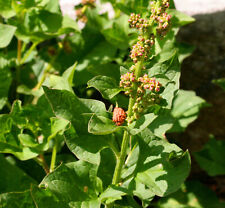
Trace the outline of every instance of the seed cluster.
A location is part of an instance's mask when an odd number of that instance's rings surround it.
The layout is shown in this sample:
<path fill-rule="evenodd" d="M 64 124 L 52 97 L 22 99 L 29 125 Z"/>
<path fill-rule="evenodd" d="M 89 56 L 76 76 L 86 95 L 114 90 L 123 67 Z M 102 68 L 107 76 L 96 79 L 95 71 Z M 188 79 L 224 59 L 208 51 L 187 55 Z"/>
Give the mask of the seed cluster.
<path fill-rule="evenodd" d="M 148 18 L 142 18 L 140 14 L 136 14 L 132 13 L 129 20 L 130 27 L 138 30 L 139 34 L 137 42 L 132 46 L 130 53 L 130 57 L 134 64 L 130 67 L 129 71 L 121 76 L 120 87 L 124 89 L 126 95 L 133 99 L 134 103 L 132 107 L 133 115 L 128 115 L 127 119 L 128 123 L 130 123 L 139 118 L 142 114 L 146 112 L 151 105 L 159 104 L 162 99 L 160 95 L 162 91 L 162 86 L 154 77 L 150 77 L 146 72 L 145 61 L 148 61 L 152 56 L 154 51 L 155 37 L 164 37 L 167 33 L 170 27 L 171 23 L 171 15 L 167 14 L 166 10 L 169 8 L 169 0 L 156 0 L 151 2 L 151 13 Z M 125 119 L 125 117 L 120 117 L 117 115 L 125 115 L 121 112 L 116 107 L 113 114 L 113 121 L 118 125 L 122 124 L 121 120 Z"/>
<path fill-rule="evenodd" d="M 164 37 L 167 33 L 169 30 L 171 23 L 171 15 L 167 14 L 166 10 L 169 8 L 169 0 L 161 0 L 161 2 L 159 1 L 152 1 L 151 4 L 151 14 L 150 19 L 152 19 L 153 23 L 157 25 L 156 27 L 157 33 L 159 36 Z"/>
<path fill-rule="evenodd" d="M 154 35 L 152 35 L 147 39 L 140 35 L 138 38 L 138 42 L 134 45 L 133 44 L 132 49 L 130 55 L 130 56 L 134 63 L 136 63 L 143 58 L 146 59 L 150 56 L 147 56 L 150 54 L 151 48 L 154 44 Z"/>

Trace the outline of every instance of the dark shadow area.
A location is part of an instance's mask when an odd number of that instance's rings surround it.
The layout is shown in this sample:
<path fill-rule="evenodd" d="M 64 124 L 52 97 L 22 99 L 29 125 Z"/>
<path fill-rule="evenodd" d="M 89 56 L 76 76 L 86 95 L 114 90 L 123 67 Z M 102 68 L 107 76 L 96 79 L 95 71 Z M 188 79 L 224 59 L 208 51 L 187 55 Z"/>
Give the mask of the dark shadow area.
<path fill-rule="evenodd" d="M 214 135 L 217 140 L 225 140 L 225 92 L 219 87 L 212 83 L 213 79 L 225 78 L 225 11 L 214 13 L 194 16 L 197 21 L 180 29 L 177 39 L 180 42 L 185 42 L 197 47 L 191 56 L 183 61 L 181 71 L 181 89 L 192 90 L 196 92 L 198 96 L 203 98 L 212 105 L 211 107 L 203 108 L 200 113 L 199 118 L 188 127 L 184 133 L 168 135 L 170 141 L 175 138 L 176 142 L 184 149 L 189 149 L 191 153 L 193 152 L 200 151 L 203 146 L 208 140 L 210 133 Z M 225 176 L 209 177 L 206 172 L 204 172 L 192 158 L 192 172 L 190 176 L 191 178 L 199 180 L 204 183 L 217 193 L 220 198 L 224 200 L 225 198 Z"/>

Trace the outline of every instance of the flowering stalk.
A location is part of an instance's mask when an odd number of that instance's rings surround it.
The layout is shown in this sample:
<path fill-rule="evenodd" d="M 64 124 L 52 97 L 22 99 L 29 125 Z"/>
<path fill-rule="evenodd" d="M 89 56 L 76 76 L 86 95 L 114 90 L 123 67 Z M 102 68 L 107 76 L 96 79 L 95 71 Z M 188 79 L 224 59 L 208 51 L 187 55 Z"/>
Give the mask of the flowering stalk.
<path fill-rule="evenodd" d="M 133 61 L 133 65 L 130 67 L 130 71 L 125 74 L 121 75 L 120 87 L 125 90 L 125 94 L 129 96 L 129 104 L 127 114 L 127 118 L 128 126 L 134 121 L 138 119 L 146 111 L 149 106 L 160 102 L 161 96 L 160 98 L 161 84 L 153 77 L 149 77 L 145 70 L 145 62 L 151 58 L 153 54 L 153 47 L 157 36 L 162 38 L 166 35 L 169 29 L 171 16 L 166 13 L 166 10 L 169 6 L 169 0 L 160 0 L 151 2 L 151 15 L 147 19 L 141 18 L 141 14 L 136 14 L 132 13 L 129 20 L 130 27 L 135 28 L 139 31 L 138 42 L 131 47 L 130 57 Z M 122 143 L 120 156 L 117 160 L 117 162 L 113 178 L 113 184 L 118 184 L 120 181 L 122 169 L 127 154 L 126 153 L 129 141 L 129 137 L 131 137 L 127 131 L 124 131 L 123 139 Z M 122 124 L 123 122 L 118 123 Z"/>

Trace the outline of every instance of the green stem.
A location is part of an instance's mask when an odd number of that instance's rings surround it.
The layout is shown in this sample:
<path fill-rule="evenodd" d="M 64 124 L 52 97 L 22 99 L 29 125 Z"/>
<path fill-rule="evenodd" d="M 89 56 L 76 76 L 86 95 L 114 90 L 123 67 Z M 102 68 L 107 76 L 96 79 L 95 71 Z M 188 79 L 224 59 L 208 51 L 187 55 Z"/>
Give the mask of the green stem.
<path fill-rule="evenodd" d="M 41 166 L 42 166 L 46 174 L 50 173 L 49 172 L 49 168 L 46 162 L 43 154 L 41 154 L 37 157 L 33 159 L 40 165 Z"/>
<path fill-rule="evenodd" d="M 125 162 L 126 155 L 129 142 L 129 134 L 125 129 L 124 133 L 121 147 L 121 151 L 120 156 L 117 160 L 116 168 L 115 169 L 113 178 L 112 183 L 113 184 L 115 185 L 119 183 L 121 176 L 122 168 Z M 129 101 L 128 111 L 127 116 L 129 118 L 133 115 L 133 111 L 132 108 L 136 100 L 136 94 L 135 96 L 130 98 Z M 138 61 L 140 62 L 137 62 L 135 71 L 135 75 L 137 78 L 141 75 L 141 71 L 143 63 L 143 61 Z M 138 87 L 136 83 L 133 85 L 133 89 L 135 93 L 136 92 Z"/>
<path fill-rule="evenodd" d="M 119 183 L 121 176 L 122 168 L 125 161 L 126 153 L 129 141 L 129 135 L 127 131 L 125 131 L 124 134 L 122 143 L 120 156 L 117 160 L 117 162 L 113 178 L 112 183 L 113 184 L 115 185 Z"/>
<path fill-rule="evenodd" d="M 22 47 L 22 41 L 18 39 L 17 44 L 17 57 L 18 65 L 20 65 L 21 59 L 21 55 L 22 49 L 21 51 Z"/>
<path fill-rule="evenodd" d="M 51 63 L 49 63 L 45 69 L 42 76 L 40 80 L 34 88 L 34 89 L 38 90 L 36 89 L 40 89 L 46 78 L 48 73 L 52 67 Z"/>
<path fill-rule="evenodd" d="M 57 147 L 58 149 L 57 141 L 54 145 L 52 153 L 51 161 L 50 168 L 50 172 L 53 172 L 55 168 L 56 159 L 57 153 Z"/>
<path fill-rule="evenodd" d="M 26 53 L 22 59 L 20 63 L 20 65 L 24 64 L 24 63 L 30 55 L 31 53 L 36 47 L 39 43 L 40 42 L 34 42 L 27 52 Z"/>

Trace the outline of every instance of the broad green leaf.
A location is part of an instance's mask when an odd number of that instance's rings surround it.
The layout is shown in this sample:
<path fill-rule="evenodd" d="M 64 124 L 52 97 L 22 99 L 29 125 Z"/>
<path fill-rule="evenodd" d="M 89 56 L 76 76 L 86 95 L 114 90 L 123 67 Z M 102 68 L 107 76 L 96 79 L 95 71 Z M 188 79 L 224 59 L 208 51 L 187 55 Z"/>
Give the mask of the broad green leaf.
<path fill-rule="evenodd" d="M 157 81 L 159 81 L 165 89 L 164 90 L 161 94 L 162 98 L 166 100 L 167 103 L 166 108 L 169 108 L 169 110 L 172 106 L 172 102 L 179 88 L 180 70 L 180 64 L 178 60 L 177 54 L 175 53 L 170 59 L 163 62 L 157 63 L 152 67 L 153 68 L 148 69 L 149 75 L 151 77 L 156 77 Z"/>
<path fill-rule="evenodd" d="M 213 80 L 213 83 L 219 86 L 224 90 L 225 90 L 225 78 L 220 78 L 222 79 Z"/>
<path fill-rule="evenodd" d="M 182 186 L 180 190 L 175 193 L 174 193 L 167 197 L 163 198 L 161 198 L 158 202 L 158 206 L 156 207 L 163 208 L 204 208 L 208 207 L 213 208 L 220 208 L 225 207 L 219 201 L 215 193 L 206 186 L 197 181 L 189 181 L 182 185 Z"/>
<path fill-rule="evenodd" d="M 111 186 L 104 191 L 100 196 L 101 201 L 107 203 L 105 204 L 109 204 L 117 200 L 121 200 L 122 198 L 122 196 L 124 196 L 128 194 L 129 194 L 127 190 L 128 189 L 122 188 L 124 187 L 120 187 L 114 186 L 113 185 Z"/>
<path fill-rule="evenodd" d="M 107 41 L 118 48 L 123 49 L 127 49 L 129 46 L 129 41 L 130 37 L 128 35 L 130 30 L 128 22 L 129 17 L 127 15 L 123 15 L 119 17 L 119 18 L 112 22 L 112 26 L 108 27 L 110 28 L 104 28 L 106 29 L 102 30 L 102 33 L 105 37 Z"/>
<path fill-rule="evenodd" d="M 104 75 L 109 76 L 107 75 L 112 75 L 117 72 L 116 68 L 111 67 L 115 65 L 109 65 L 113 60 L 116 54 L 116 47 L 115 47 L 106 41 L 103 40 L 101 41 L 98 40 L 103 38 L 101 35 L 100 37 L 96 37 L 96 42 L 91 48 L 91 44 L 88 48 L 82 59 L 77 66 L 75 73 L 74 81 L 75 85 L 78 85 L 85 84 L 96 75 Z M 98 73 L 99 69 L 97 68 L 101 67 L 100 73 Z M 114 75 L 114 76 L 119 77 L 119 73 L 118 75 Z M 112 70 L 116 72 L 114 72 L 110 71 Z M 88 37 L 91 38 L 93 37 Z"/>
<path fill-rule="evenodd" d="M 41 189 L 34 185 L 31 185 L 29 189 L 23 192 L 12 192 L 8 193 L 0 194 L 0 206 L 3 208 L 46 208 L 46 207 L 50 208 L 54 208 L 58 207 L 63 208 L 71 208 L 66 204 L 58 200 L 51 192 L 47 190 Z"/>
<path fill-rule="evenodd" d="M 0 162 L 1 166 L 0 177 L 2 180 L 0 180 L 0 193 L 12 192 L 16 192 L 23 191 L 27 189 L 29 189 L 31 184 L 36 184 L 36 181 L 34 180 L 19 168 L 14 165 L 10 164 L 4 157 L 3 154 L 0 154 Z"/>
<path fill-rule="evenodd" d="M 84 116 L 85 113 L 93 113 L 104 112 L 106 111 L 104 103 L 101 102 L 96 100 L 86 99 L 79 99 L 76 95 L 71 92 L 64 90 L 48 89 L 50 88 L 44 87 L 43 87 L 48 100 L 50 103 L 56 116 L 60 117 L 72 122 L 72 124 L 76 130 L 78 134 L 81 133 L 87 134 L 87 130 L 89 117 L 88 116 Z"/>
<path fill-rule="evenodd" d="M 59 30 L 58 33 L 61 34 L 72 32 L 76 31 L 79 32 L 80 30 L 77 23 L 67 15 L 64 15 L 62 21 L 62 26 Z"/>
<path fill-rule="evenodd" d="M 3 130 L 1 127 L 0 140 L 0 153 L 9 153 L 14 155 L 20 159 L 21 160 L 25 160 L 33 158 L 37 156 L 39 154 L 34 150 L 32 150 L 28 147 L 21 145 L 17 137 L 17 135 L 20 132 L 18 128 L 14 128 L 14 129 L 12 132 L 13 123 L 16 120 L 13 120 L 13 115 L 1 115 L 0 118 L 0 126 L 3 126 Z M 16 105 L 14 102 L 14 106 Z"/>
<path fill-rule="evenodd" d="M 197 119 L 200 108 L 204 106 L 207 103 L 203 99 L 197 96 L 196 95 L 194 92 L 190 91 L 179 90 L 175 97 L 173 101 L 171 113 L 174 119 L 174 123 L 172 129 L 170 129 L 170 132 L 177 132 L 182 131 L 192 122 L 196 119 Z"/>
<path fill-rule="evenodd" d="M 12 0 L 0 0 L 0 15 L 5 18 L 10 18 L 12 17 L 16 14 L 11 5 Z"/>
<path fill-rule="evenodd" d="M 169 9 L 168 12 L 168 14 L 172 15 L 173 21 L 174 26 L 178 27 L 183 26 L 187 24 L 189 24 L 195 21 L 196 20 L 192 17 L 188 16 L 188 15 L 178 11 L 174 9 Z"/>
<path fill-rule="evenodd" d="M 51 122 L 51 135 L 55 135 L 59 133 L 62 134 L 66 129 L 68 127 L 69 121 L 66 120 L 61 118 L 57 118 L 53 117 L 54 118 L 50 118 Z"/>
<path fill-rule="evenodd" d="M 67 80 L 70 86 L 72 87 L 73 86 L 73 82 L 74 74 L 77 64 L 77 62 L 76 62 L 65 71 L 63 73 L 62 77 Z"/>
<path fill-rule="evenodd" d="M 93 200 L 80 202 L 70 202 L 69 205 L 71 208 L 100 208 L 101 204 L 101 202 L 97 199 Z"/>
<path fill-rule="evenodd" d="M 194 153 L 194 156 L 196 160 L 202 169 L 206 171 L 210 176 L 223 175 L 225 174 L 225 160 L 224 162 L 225 152 L 224 150 L 225 146 L 225 142 L 221 140 L 217 140 L 213 138 L 211 138 L 205 145 L 201 151 Z"/>
<path fill-rule="evenodd" d="M 133 194 L 141 199 L 142 203 L 142 207 L 148 207 L 151 202 L 153 199 L 155 195 L 151 190 L 151 189 L 147 187 L 142 183 L 137 180 L 135 182 L 135 191 L 134 189 Z"/>
<path fill-rule="evenodd" d="M 35 139 L 31 136 L 28 134 L 19 134 L 18 137 L 22 145 L 26 147 L 35 147 L 39 145 Z"/>
<path fill-rule="evenodd" d="M 22 208 L 20 207 L 29 208 L 36 208 L 36 207 L 32 199 L 32 196 L 30 192 L 28 191 L 24 191 L 26 192 L 14 193 L 8 193 L 0 194 L 0 204 L 1 208 Z"/>
<path fill-rule="evenodd" d="M 0 25 L 0 35 L 1 33 L 0 40 L 0 48 L 4 48 L 4 47 L 8 46 L 12 39 L 17 28 L 11 25 L 1 24 Z"/>
<path fill-rule="evenodd" d="M 149 5 L 149 1 L 132 0 L 126 0 L 122 3 L 119 1 L 118 0 L 116 6 L 123 12 L 129 15 L 132 13 L 138 13 L 142 14 L 146 12 L 147 10 Z"/>
<path fill-rule="evenodd" d="M 102 149 L 100 153 L 100 159 L 101 157 L 100 163 L 98 168 L 98 172 L 97 174 L 101 179 L 103 184 L 103 188 L 105 189 L 112 184 L 112 180 L 116 164 L 116 159 L 115 154 L 112 150 L 111 148 L 104 148 L 106 149 Z M 116 137 L 112 138 L 115 139 L 115 138 Z M 105 138 L 104 141 L 106 140 Z"/>
<path fill-rule="evenodd" d="M 135 135 L 141 132 L 142 131 L 150 125 L 150 127 L 156 118 L 157 120 L 157 115 L 156 115 L 152 113 L 148 114 L 146 114 L 142 116 L 136 121 L 132 123 L 129 127 L 130 129 L 130 133 L 133 135 Z"/>
<path fill-rule="evenodd" d="M 123 177 L 134 176 L 136 183 L 141 183 L 148 187 L 152 193 L 158 196 L 165 196 L 178 190 L 188 175 L 190 170 L 190 156 L 188 152 L 183 152 L 179 147 L 175 145 L 162 140 L 149 138 L 144 135 L 139 134 L 139 145 L 134 153 L 133 157 L 132 162 L 128 163 L 128 169 L 124 172 Z M 176 178 L 176 180 L 173 179 Z"/>
<path fill-rule="evenodd" d="M 99 165 L 100 161 L 100 151 L 105 148 L 109 146 L 108 141 L 109 143 L 110 138 L 105 137 L 101 136 L 97 136 L 89 134 L 85 135 L 78 136 L 73 127 L 71 125 L 70 129 L 66 130 L 64 134 L 66 143 L 71 152 L 75 154 L 78 159 L 89 162 L 90 163 Z"/>
<path fill-rule="evenodd" d="M 126 129 L 128 127 L 118 126 L 112 121 L 112 119 L 107 118 L 103 116 L 98 116 L 94 114 L 91 118 L 88 124 L 88 132 L 97 135 L 105 135 L 110 134 L 119 130 L 123 128 Z"/>
<path fill-rule="evenodd" d="M 50 134 L 50 128 L 49 124 L 50 122 L 49 117 L 52 113 L 48 111 L 48 106 L 45 106 L 45 110 L 43 112 L 39 105 L 33 106 L 26 106 L 24 109 L 21 105 L 21 101 L 14 101 L 10 114 L 0 115 L 0 123 L 1 128 L 0 137 L 0 153 L 9 153 L 14 155 L 21 160 L 27 160 L 35 157 L 43 151 L 47 150 L 48 148 L 47 138 Z M 34 137 L 34 135 L 38 134 L 41 129 L 42 134 L 39 138 L 38 136 Z M 31 133 L 29 134 L 22 134 L 20 133 L 25 130 Z"/>
<path fill-rule="evenodd" d="M 95 88 L 102 94 L 103 98 L 111 100 L 109 99 L 111 99 L 123 90 L 121 88 L 120 89 L 118 83 L 113 79 L 109 77 L 99 75 L 88 81 L 87 85 L 89 86 L 87 87 L 93 87 Z"/>
<path fill-rule="evenodd" d="M 171 114 L 170 110 L 164 109 L 162 109 L 157 117 L 152 121 L 148 127 L 149 130 L 156 136 L 163 139 L 165 138 L 165 134 L 173 125 L 175 121 Z"/>
<path fill-rule="evenodd" d="M 63 203 L 68 205 L 73 204 L 76 202 L 87 202 L 97 200 L 99 192 L 101 191 L 101 183 L 100 179 L 96 176 L 97 172 L 97 166 L 83 161 L 76 161 L 78 162 L 67 163 L 60 166 L 53 172 L 46 176 L 41 183 L 41 186 L 47 187 L 45 189 L 50 191 Z"/>

